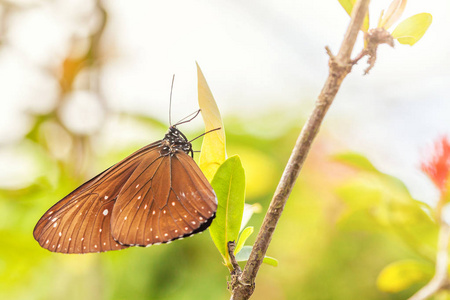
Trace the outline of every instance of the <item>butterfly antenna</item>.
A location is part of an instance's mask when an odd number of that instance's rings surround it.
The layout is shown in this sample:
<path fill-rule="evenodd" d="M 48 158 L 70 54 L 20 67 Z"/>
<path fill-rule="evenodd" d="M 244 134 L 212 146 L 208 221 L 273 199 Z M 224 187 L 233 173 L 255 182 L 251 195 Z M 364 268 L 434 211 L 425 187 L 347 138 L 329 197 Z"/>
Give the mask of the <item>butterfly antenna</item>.
<path fill-rule="evenodd" d="M 214 131 L 220 130 L 222 128 L 220 127 L 218 128 L 216 128 L 208 131 L 204 133 L 189 141 L 189 143 L 205 135 Z"/>
<path fill-rule="evenodd" d="M 172 100 L 172 94 L 174 83 L 175 74 L 174 73 L 172 80 L 170 93 L 169 108 L 169 123 L 170 127 L 172 125 L 171 120 L 171 110 L 172 104 L 171 106 Z"/>
<path fill-rule="evenodd" d="M 197 117 L 201 110 L 200 109 L 196 111 L 185 117 L 179 121 L 173 126 L 176 126 L 182 124 L 187 123 L 191 121 Z M 186 120 L 187 118 L 191 117 L 190 119 Z"/>

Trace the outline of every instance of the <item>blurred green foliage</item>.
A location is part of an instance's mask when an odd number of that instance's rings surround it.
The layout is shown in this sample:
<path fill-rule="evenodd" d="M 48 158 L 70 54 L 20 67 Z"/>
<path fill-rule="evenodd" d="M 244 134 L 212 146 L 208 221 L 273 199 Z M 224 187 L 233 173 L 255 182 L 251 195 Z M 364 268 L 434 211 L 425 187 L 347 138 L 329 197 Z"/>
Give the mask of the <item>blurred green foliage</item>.
<path fill-rule="evenodd" d="M 280 262 L 277 268 L 263 265 L 258 276 L 254 299 L 405 299 L 427 281 L 432 273 L 436 239 L 436 227 L 427 213 L 427 207 L 413 199 L 400 181 L 378 171 L 363 156 L 352 154 L 335 156 L 333 162 L 323 146 L 329 143 L 326 139 L 319 139 L 312 151 L 282 216 L 268 252 Z M 51 253 L 39 247 L 32 235 L 33 227 L 45 210 L 84 181 L 143 145 L 139 141 L 97 152 L 99 135 L 77 136 L 70 133 L 54 120 L 50 118 L 37 123 L 24 140 L 16 146 L 22 156 L 31 158 L 37 171 L 33 180 L 26 186 L 15 189 L 1 189 L 0 197 L 0 299 L 229 299 L 229 293 L 226 288 L 228 272 L 208 233 L 166 245 L 122 250 L 99 254 L 69 255 Z M 273 113 L 269 116 L 259 116 L 249 119 L 225 118 L 229 155 L 239 154 L 246 172 L 247 190 L 246 203 L 259 202 L 266 210 L 298 133 L 300 126 L 283 122 L 284 116 L 280 113 Z M 71 146 L 64 158 L 56 156 L 45 131 L 54 129 L 55 125 L 70 138 Z M 126 115 L 118 119 L 122 120 L 136 119 L 135 125 L 148 132 L 149 143 L 165 133 L 160 122 L 147 117 Z M 406 268 L 419 270 L 401 283 L 392 279 Z M 255 214 L 248 224 L 258 230 L 264 214 Z M 343 167 L 343 163 L 357 170 L 357 175 Z M 265 129 L 269 124 L 285 124 L 277 128 Z M 256 234 L 252 234 L 246 244 L 252 245 Z M 200 148 L 200 141 L 196 141 L 194 148 Z M 188 137 L 198 133 L 187 132 Z M 407 260 L 413 264 L 398 263 Z M 386 283 L 397 283 L 397 287 Z"/>

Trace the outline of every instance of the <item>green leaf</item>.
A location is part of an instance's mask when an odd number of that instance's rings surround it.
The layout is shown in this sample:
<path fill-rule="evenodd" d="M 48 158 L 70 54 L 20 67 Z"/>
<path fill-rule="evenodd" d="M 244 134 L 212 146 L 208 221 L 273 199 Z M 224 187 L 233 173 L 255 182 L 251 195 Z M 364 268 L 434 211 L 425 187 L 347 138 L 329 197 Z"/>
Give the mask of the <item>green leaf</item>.
<path fill-rule="evenodd" d="M 338 162 L 343 163 L 352 167 L 356 168 L 361 171 L 363 171 L 378 172 L 378 171 L 369 160 L 365 157 L 357 153 L 347 152 L 348 153 L 343 153 L 332 156 L 332 159 Z"/>
<path fill-rule="evenodd" d="M 241 261 L 247 261 L 249 258 L 253 246 L 244 246 L 236 255 L 235 257 L 238 262 Z M 265 256 L 263 260 L 263 262 L 267 264 L 275 267 L 278 266 L 278 260 L 272 257 L 266 256 Z"/>
<path fill-rule="evenodd" d="M 220 130 L 216 130 L 207 134 L 204 136 L 199 161 L 199 165 L 206 178 L 211 181 L 220 165 L 225 161 L 226 157 L 225 132 L 224 127 L 218 107 L 204 76 L 198 64 L 197 63 L 198 85 L 198 100 L 205 126 L 205 132 L 220 128 Z"/>
<path fill-rule="evenodd" d="M 215 218 L 210 227 L 210 234 L 216 246 L 223 257 L 227 266 L 231 266 L 228 251 L 227 243 L 230 241 L 236 241 L 240 230 L 244 207 L 245 185 L 245 174 L 239 156 L 235 155 L 227 159 L 218 169 L 211 183 L 218 198 L 218 206 Z"/>
<path fill-rule="evenodd" d="M 341 5 L 345 10 L 348 14 L 350 17 L 354 6 L 356 2 L 356 0 L 338 0 Z M 361 29 L 362 31 L 367 32 L 369 28 L 369 14 L 367 13 L 362 26 Z"/>
<path fill-rule="evenodd" d="M 235 249 L 234 254 L 239 253 L 239 252 L 245 244 L 245 243 L 249 236 L 253 233 L 254 229 L 253 227 L 248 227 L 244 229 L 240 235 Z"/>
<path fill-rule="evenodd" d="M 428 13 L 421 13 L 408 18 L 400 23 L 395 29 L 392 33 L 392 37 L 397 40 L 402 44 L 406 44 L 413 45 L 420 40 L 425 33 L 432 22 L 432 15 Z"/>
<path fill-rule="evenodd" d="M 417 283 L 424 283 L 429 281 L 433 275 L 433 266 L 429 263 L 425 263 L 413 260 L 402 260 L 390 264 L 381 271 L 377 279 L 377 286 L 381 291 L 393 293 L 402 291 Z"/>
<path fill-rule="evenodd" d="M 434 259 L 438 228 L 437 224 L 433 219 L 430 208 L 425 204 L 414 199 L 402 181 L 395 177 L 378 171 L 373 166 L 366 158 L 360 156 L 342 155 L 339 160 L 350 165 L 356 166 L 360 171 L 357 175 L 346 181 L 335 192 L 345 204 L 346 209 L 342 213 L 339 219 L 339 225 L 341 229 L 357 231 L 365 230 L 372 231 L 390 231 L 402 239 L 410 248 L 423 257 Z"/>

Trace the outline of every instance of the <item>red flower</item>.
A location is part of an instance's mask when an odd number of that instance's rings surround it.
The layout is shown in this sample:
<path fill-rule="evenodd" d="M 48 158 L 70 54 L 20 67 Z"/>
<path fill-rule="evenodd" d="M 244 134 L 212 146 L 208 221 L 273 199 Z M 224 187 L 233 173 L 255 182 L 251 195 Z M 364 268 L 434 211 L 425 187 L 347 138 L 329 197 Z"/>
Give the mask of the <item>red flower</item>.
<path fill-rule="evenodd" d="M 421 167 L 422 171 L 426 173 L 429 177 L 439 189 L 442 193 L 446 191 L 450 170 L 450 143 L 447 137 L 443 137 L 436 141 L 435 143 L 432 155 L 428 161 L 422 162 Z"/>

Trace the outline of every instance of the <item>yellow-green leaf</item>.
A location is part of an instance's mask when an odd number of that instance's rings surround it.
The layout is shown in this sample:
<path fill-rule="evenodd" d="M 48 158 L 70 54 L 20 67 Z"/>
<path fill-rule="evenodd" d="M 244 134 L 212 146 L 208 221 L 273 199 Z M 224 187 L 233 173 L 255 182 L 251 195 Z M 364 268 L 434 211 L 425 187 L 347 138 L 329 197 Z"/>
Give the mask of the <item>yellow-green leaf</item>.
<path fill-rule="evenodd" d="M 206 134 L 203 140 L 199 161 L 199 165 L 206 178 L 210 181 L 213 179 L 214 175 L 219 167 L 226 159 L 225 140 L 225 133 L 223 124 L 219 110 L 205 78 L 198 64 L 197 63 L 198 85 L 198 100 L 205 126 L 205 132 L 219 128 L 221 129 Z"/>
<path fill-rule="evenodd" d="M 338 0 L 341 5 L 345 10 L 348 14 L 350 17 L 354 6 L 356 2 L 356 0 Z M 367 32 L 369 28 L 369 14 L 367 13 L 362 26 L 361 29 L 363 32 Z"/>
<path fill-rule="evenodd" d="M 209 229 L 212 238 L 217 248 L 223 257 L 227 266 L 231 267 L 228 251 L 228 242 L 237 240 L 239 233 L 244 209 L 245 187 L 245 173 L 238 155 L 235 155 L 227 159 L 218 169 L 211 183 L 218 198 L 218 204 L 216 216 Z"/>
<path fill-rule="evenodd" d="M 400 23 L 395 29 L 392 33 L 392 37 L 398 40 L 402 44 L 407 44 L 412 45 L 419 41 L 425 33 L 432 22 L 432 15 L 428 13 L 421 13 L 408 18 Z"/>
<path fill-rule="evenodd" d="M 240 235 L 235 249 L 234 254 L 237 254 L 243 247 L 245 243 L 249 236 L 253 233 L 254 229 L 253 227 L 248 227 L 244 229 Z"/>
<path fill-rule="evenodd" d="M 427 282 L 433 277 L 433 266 L 428 263 L 419 262 L 414 260 L 402 260 L 390 264 L 381 271 L 377 279 L 377 286 L 381 291 L 393 293 L 402 291 L 417 283 Z"/>
<path fill-rule="evenodd" d="M 400 17 L 402 14 L 405 8 L 407 1 L 408 0 L 393 0 L 385 14 L 383 15 L 379 22 L 378 27 L 386 29 L 390 28 Z"/>
<path fill-rule="evenodd" d="M 378 173 L 379 172 L 368 159 L 360 154 L 352 152 L 347 152 L 345 153 L 340 153 L 332 156 L 332 159 L 341 163 L 345 164 L 349 166 L 357 169 L 361 171 L 374 172 Z"/>

